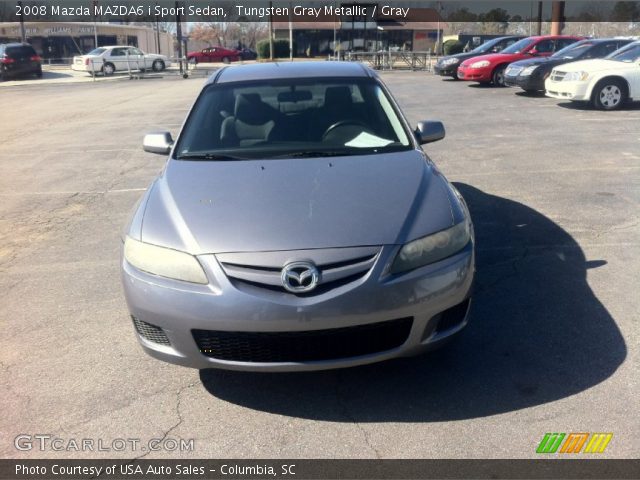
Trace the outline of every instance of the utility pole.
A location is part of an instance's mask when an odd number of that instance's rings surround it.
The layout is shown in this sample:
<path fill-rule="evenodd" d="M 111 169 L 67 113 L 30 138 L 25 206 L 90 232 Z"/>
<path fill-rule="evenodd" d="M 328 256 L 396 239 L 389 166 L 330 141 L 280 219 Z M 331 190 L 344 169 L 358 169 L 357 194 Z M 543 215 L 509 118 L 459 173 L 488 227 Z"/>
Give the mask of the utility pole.
<path fill-rule="evenodd" d="M 552 1 L 552 12 L 551 31 L 551 35 L 561 35 L 564 25 L 564 17 L 565 1 Z"/>
<path fill-rule="evenodd" d="M 293 30 L 292 15 L 293 5 L 292 7 L 292 2 L 290 2 L 289 15 L 289 53 L 290 61 L 293 61 Z"/>
<path fill-rule="evenodd" d="M 93 9 L 94 7 L 93 16 L 94 37 L 94 48 L 98 48 L 98 43 L 97 22 L 97 17 L 96 13 L 97 13 L 98 0 L 94 0 L 93 3 Z"/>
<path fill-rule="evenodd" d="M 20 23 L 21 41 L 22 43 L 26 43 L 26 33 L 24 23 L 24 16 L 22 13 L 20 16 Z M 22 1 L 18 1 L 17 4 L 19 8 L 20 12 L 22 12 Z"/>
<path fill-rule="evenodd" d="M 274 50 L 273 52 L 274 46 L 273 35 L 272 14 L 273 3 L 271 0 L 269 3 L 269 57 L 271 61 L 274 59 Z"/>
<path fill-rule="evenodd" d="M 158 17 L 156 13 L 155 18 L 156 39 L 156 43 L 157 49 L 156 47 L 157 52 L 155 53 L 161 54 L 161 53 L 160 32 L 159 27 Z M 157 2 L 155 3 L 156 7 L 157 7 Z"/>
<path fill-rule="evenodd" d="M 183 70 L 182 57 L 183 57 L 182 50 L 182 32 L 181 17 L 179 5 L 178 1 L 175 2 L 176 14 L 176 32 L 178 43 L 178 54 L 180 73 L 183 74 Z"/>
<path fill-rule="evenodd" d="M 539 1 L 538 4 L 537 25 L 537 35 L 539 36 L 541 35 L 542 27 L 542 9 L 543 5 L 542 1 Z"/>

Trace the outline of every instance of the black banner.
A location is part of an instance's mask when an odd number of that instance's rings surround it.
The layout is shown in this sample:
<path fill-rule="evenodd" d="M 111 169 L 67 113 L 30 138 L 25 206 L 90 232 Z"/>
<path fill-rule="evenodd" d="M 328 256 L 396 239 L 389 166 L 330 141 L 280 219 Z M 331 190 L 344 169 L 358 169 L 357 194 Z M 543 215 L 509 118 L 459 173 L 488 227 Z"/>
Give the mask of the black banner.
<path fill-rule="evenodd" d="M 318 479 L 366 479 L 370 480 L 383 479 L 503 479 L 637 479 L 640 472 L 640 460 L 591 459 L 475 460 L 290 460 L 117 460 L 34 460 L 0 460 L 0 480 L 19 479 L 66 479 L 70 480 L 93 479 L 129 479 L 152 480 L 198 479 L 202 480 L 225 479 L 285 479 L 289 480 Z"/>
<path fill-rule="evenodd" d="M 537 21 L 550 21 L 552 16 L 552 1 L 446 1 L 390 0 L 374 2 L 368 0 L 356 1 L 332 2 L 317 0 L 220 0 L 19 0 L 0 0 L 0 22 L 120 22 L 125 23 L 163 21 L 174 21 L 178 14 L 187 22 L 223 22 L 282 21 L 303 22 L 352 21 L 394 21 L 407 23 L 418 22 L 468 22 L 501 23 Z M 599 1 L 580 0 L 566 2 L 562 21 L 567 22 L 640 22 L 640 1 Z"/>

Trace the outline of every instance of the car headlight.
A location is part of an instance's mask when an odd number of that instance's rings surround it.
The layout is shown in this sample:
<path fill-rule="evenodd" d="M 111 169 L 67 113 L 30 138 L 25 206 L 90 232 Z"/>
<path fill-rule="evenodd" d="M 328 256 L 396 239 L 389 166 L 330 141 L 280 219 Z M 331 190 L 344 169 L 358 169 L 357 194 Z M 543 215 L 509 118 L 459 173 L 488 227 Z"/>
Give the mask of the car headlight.
<path fill-rule="evenodd" d="M 490 65 L 490 62 L 486 60 L 482 61 L 481 61 L 473 63 L 470 66 L 470 68 L 482 68 L 486 67 Z"/>
<path fill-rule="evenodd" d="M 587 80 L 588 76 L 589 76 L 588 72 L 580 71 L 576 72 L 569 72 L 564 76 L 563 81 L 582 81 Z"/>
<path fill-rule="evenodd" d="M 124 257 L 130 264 L 142 271 L 164 277 L 200 284 L 207 284 L 208 280 L 202 267 L 195 257 L 187 253 L 138 241 L 126 235 L 124 246 Z"/>
<path fill-rule="evenodd" d="M 469 219 L 465 220 L 445 230 L 417 239 L 406 244 L 402 247 L 394 260 L 389 272 L 395 274 L 415 269 L 444 259 L 462 250 L 469 242 L 471 238 L 471 229 Z"/>
<path fill-rule="evenodd" d="M 518 74 L 521 76 L 530 76 L 534 71 L 537 67 L 538 66 L 530 66 L 525 68 Z"/>
<path fill-rule="evenodd" d="M 442 61 L 442 65 L 445 66 L 456 64 L 460 62 L 460 59 L 456 58 L 448 58 L 450 59 L 445 59 Z"/>

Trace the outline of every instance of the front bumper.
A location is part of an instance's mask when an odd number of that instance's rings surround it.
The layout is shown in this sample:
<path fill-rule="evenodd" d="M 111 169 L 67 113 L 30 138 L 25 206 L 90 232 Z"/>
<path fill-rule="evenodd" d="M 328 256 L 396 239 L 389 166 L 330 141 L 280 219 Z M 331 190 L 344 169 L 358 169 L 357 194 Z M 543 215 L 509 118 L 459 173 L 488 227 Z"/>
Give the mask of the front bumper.
<path fill-rule="evenodd" d="M 483 82 L 491 82 L 491 70 L 489 67 L 483 68 L 474 68 L 459 66 L 457 73 L 459 79 L 461 80 Z"/>
<path fill-rule="evenodd" d="M 590 100 L 589 82 L 573 81 L 552 81 L 551 79 L 547 79 L 545 83 L 546 96 L 558 99 L 580 101 L 586 101 Z"/>
<path fill-rule="evenodd" d="M 213 367 L 236 370 L 276 371 L 315 370 L 356 366 L 420 353 L 433 348 L 464 328 L 467 322 L 466 300 L 470 297 L 474 274 L 474 254 L 472 241 L 463 251 L 447 259 L 400 276 L 390 277 L 382 274 L 399 248 L 393 246 L 383 247 L 375 264 L 365 276 L 351 284 L 312 297 L 297 297 L 293 295 L 255 295 L 239 289 L 231 283 L 212 254 L 199 257 L 210 281 L 209 286 L 194 285 L 162 278 L 139 271 L 122 259 L 122 277 L 125 295 L 131 315 L 137 319 L 162 329 L 169 344 L 157 343 L 135 333 L 144 350 L 153 357 L 175 364 L 201 369 Z M 361 326 L 409 317 L 413 318 L 407 339 L 397 347 L 373 353 L 314 361 L 284 362 L 251 362 L 214 358 L 201 351 L 194 339 L 193 330 L 253 333 L 294 332 L 300 333 Z M 462 304 L 466 307 L 459 320 L 443 328 L 440 313 Z"/>
<path fill-rule="evenodd" d="M 513 87 L 519 87 L 527 91 L 541 91 L 545 89 L 544 80 L 540 78 L 534 77 L 533 75 L 521 76 L 511 76 L 505 74 L 504 81 L 506 86 Z"/>
<path fill-rule="evenodd" d="M 459 63 L 450 65 L 443 66 L 435 65 L 433 68 L 434 74 L 441 76 L 456 77 Z"/>

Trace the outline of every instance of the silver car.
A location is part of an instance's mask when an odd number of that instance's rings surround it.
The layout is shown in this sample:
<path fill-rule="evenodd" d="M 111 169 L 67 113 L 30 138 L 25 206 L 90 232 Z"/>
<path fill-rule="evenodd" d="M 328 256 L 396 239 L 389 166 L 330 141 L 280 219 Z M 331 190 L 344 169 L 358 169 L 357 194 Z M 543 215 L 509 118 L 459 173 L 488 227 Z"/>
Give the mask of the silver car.
<path fill-rule="evenodd" d="M 151 133 L 144 138 L 144 150 L 169 156 L 166 166 L 141 199 L 125 230 L 121 265 L 124 291 L 138 339 L 145 351 L 158 359 L 188 367 L 270 371 L 313 370 L 353 366 L 417 354 L 442 343 L 466 326 L 474 273 L 474 232 L 465 202 L 419 146 L 445 137 L 441 122 L 421 122 L 413 130 L 375 72 L 355 62 L 294 62 L 225 67 L 213 75 L 202 89 L 175 143 L 168 132 Z"/>

